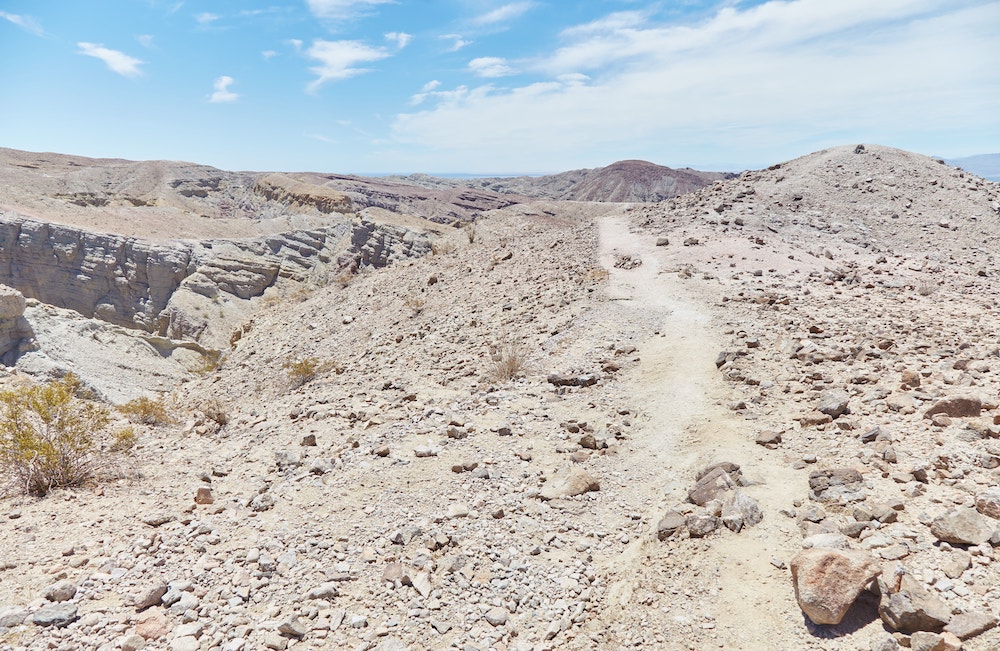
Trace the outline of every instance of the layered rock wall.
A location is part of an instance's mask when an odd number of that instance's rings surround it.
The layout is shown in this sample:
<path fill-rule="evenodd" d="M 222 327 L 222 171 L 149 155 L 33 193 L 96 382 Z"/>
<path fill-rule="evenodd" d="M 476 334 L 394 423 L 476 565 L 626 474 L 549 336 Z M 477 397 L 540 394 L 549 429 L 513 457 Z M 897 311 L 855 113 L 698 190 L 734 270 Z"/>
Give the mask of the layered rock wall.
<path fill-rule="evenodd" d="M 426 254 L 430 248 L 426 234 L 413 229 L 366 220 L 339 220 L 323 228 L 285 233 L 254 239 L 234 240 L 180 241 L 161 244 L 36 221 L 19 215 L 0 211 L 0 282 L 46 304 L 75 311 L 87 317 L 156 334 L 198 339 L 205 321 L 177 311 L 176 294 L 189 292 L 206 298 L 249 301 L 277 282 L 322 282 L 326 271 L 386 266 L 399 259 Z"/>

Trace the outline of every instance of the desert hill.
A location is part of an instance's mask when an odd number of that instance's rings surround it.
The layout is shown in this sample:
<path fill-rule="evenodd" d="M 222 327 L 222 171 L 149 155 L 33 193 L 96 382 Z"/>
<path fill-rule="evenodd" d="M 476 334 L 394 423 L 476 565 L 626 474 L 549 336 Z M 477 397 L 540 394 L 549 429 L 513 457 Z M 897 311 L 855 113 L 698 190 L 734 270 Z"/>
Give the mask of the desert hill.
<path fill-rule="evenodd" d="M 229 332 L 218 365 L 187 376 L 167 398 L 180 424 L 139 426 L 138 477 L 37 498 L 9 494 L 2 504 L 9 524 L 0 534 L 0 643 L 16 648 L 306 649 L 796 649 L 997 648 L 1000 453 L 996 237 L 1000 230 L 1000 186 L 921 155 L 869 144 L 831 148 L 651 205 L 536 200 L 483 210 L 472 225 L 422 231 L 426 248 L 401 251 L 375 266 L 354 249 L 352 274 L 265 293 Z M 56 309 L 41 302 L 24 313 L 39 338 L 38 311 Z M 416 242 L 416 222 L 407 221 L 397 240 Z M 207 303 L 200 311 L 213 328 L 219 303 Z M 365 244 L 383 239 L 374 225 Z"/>
<path fill-rule="evenodd" d="M 590 169 L 582 169 L 546 176 L 493 177 L 466 179 L 450 179 L 419 175 L 391 178 L 429 188 L 465 187 L 537 198 L 570 201 L 627 202 L 656 202 L 690 192 L 710 184 L 714 181 L 735 176 L 727 173 L 705 172 L 686 168 L 674 169 L 639 160 L 619 161 L 605 167 Z"/>
<path fill-rule="evenodd" d="M 984 154 L 947 160 L 948 164 L 962 168 L 973 174 L 994 182 L 1000 182 L 1000 154 Z"/>

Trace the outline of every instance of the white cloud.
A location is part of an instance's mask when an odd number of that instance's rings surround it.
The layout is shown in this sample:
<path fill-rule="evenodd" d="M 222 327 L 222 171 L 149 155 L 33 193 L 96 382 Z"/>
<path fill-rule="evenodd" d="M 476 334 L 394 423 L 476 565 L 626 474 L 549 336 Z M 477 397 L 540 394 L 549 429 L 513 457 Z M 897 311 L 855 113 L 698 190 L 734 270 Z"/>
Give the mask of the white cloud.
<path fill-rule="evenodd" d="M 136 36 L 136 40 L 140 43 L 139 44 L 148 49 L 153 47 L 154 41 L 154 36 L 149 34 L 141 34 Z"/>
<path fill-rule="evenodd" d="M 36 20 L 29 16 L 16 14 L 0 11 L 0 19 L 3 19 L 30 33 L 40 36 L 44 33 L 41 27 Z"/>
<path fill-rule="evenodd" d="M 995 115 L 1000 114 L 1000 68 L 995 67 L 996 42 L 992 27 L 1000 23 L 1000 4 L 994 0 L 838 0 L 776 0 L 745 9 L 733 5 L 696 24 L 655 24 L 645 15 L 626 12 L 563 31 L 560 47 L 536 60 L 518 63 L 542 79 L 520 87 L 436 88 L 410 99 L 425 108 L 396 116 L 394 131 L 397 146 L 437 152 L 436 160 L 414 159 L 414 168 L 482 167 L 483 158 L 498 168 L 521 169 L 527 159 L 552 170 L 606 163 L 621 157 L 647 158 L 670 164 L 703 164 L 711 160 L 775 161 L 854 139 L 914 148 L 918 142 L 949 142 L 954 151 L 1000 138 Z M 479 60 L 473 70 L 490 71 L 507 62 Z"/>
<path fill-rule="evenodd" d="M 398 49 L 403 49 L 412 41 L 413 37 L 412 35 L 404 32 L 389 32 L 384 35 L 385 39 L 394 43 Z"/>
<path fill-rule="evenodd" d="M 214 91 L 209 100 L 212 103 L 217 103 L 232 102 L 239 98 L 239 94 L 230 91 L 228 88 L 236 82 L 231 76 L 220 76 L 213 83 Z"/>
<path fill-rule="evenodd" d="M 432 80 L 425 83 L 422 87 L 420 92 L 411 96 L 409 103 L 412 107 L 418 105 L 424 102 L 427 98 L 432 96 L 434 91 L 443 84 L 438 80 Z"/>
<path fill-rule="evenodd" d="M 388 52 L 381 48 L 374 48 L 358 41 L 328 41 L 317 38 L 306 52 L 309 57 L 319 61 L 319 65 L 309 68 L 318 77 L 306 87 L 309 92 L 315 92 L 326 82 L 346 79 L 370 71 L 370 69 L 357 67 L 358 64 L 380 60 L 389 57 Z"/>
<path fill-rule="evenodd" d="M 509 21 L 521 16 L 534 7 L 534 2 L 524 1 L 520 1 L 507 4 L 475 18 L 474 23 L 481 26 L 492 25 Z"/>
<path fill-rule="evenodd" d="M 306 0 L 310 10 L 316 17 L 323 19 L 338 20 L 349 19 L 368 12 L 377 5 L 393 2 L 395 0 Z"/>
<path fill-rule="evenodd" d="M 278 51 L 270 50 L 261 51 L 261 55 L 265 60 L 269 60 L 279 55 Z"/>
<path fill-rule="evenodd" d="M 213 23 L 221 18 L 218 14 L 208 13 L 210 12 L 205 12 L 196 15 L 195 19 L 199 24 L 206 25 Z"/>
<path fill-rule="evenodd" d="M 450 52 L 455 52 L 471 44 L 474 41 L 465 40 L 460 34 L 448 34 L 437 37 L 442 40 L 449 40 L 453 42 L 447 51 Z"/>
<path fill-rule="evenodd" d="M 140 76 L 142 73 L 138 66 L 145 62 L 127 55 L 122 52 L 106 48 L 101 44 L 96 44 L 84 42 L 78 42 L 79 53 L 89 56 L 100 59 L 113 71 L 121 75 L 128 77 L 133 77 Z"/>
<path fill-rule="evenodd" d="M 468 69 L 477 76 L 487 78 L 494 78 L 512 75 L 515 71 L 508 65 L 506 59 L 497 57 L 480 57 L 471 60 L 468 64 Z"/>

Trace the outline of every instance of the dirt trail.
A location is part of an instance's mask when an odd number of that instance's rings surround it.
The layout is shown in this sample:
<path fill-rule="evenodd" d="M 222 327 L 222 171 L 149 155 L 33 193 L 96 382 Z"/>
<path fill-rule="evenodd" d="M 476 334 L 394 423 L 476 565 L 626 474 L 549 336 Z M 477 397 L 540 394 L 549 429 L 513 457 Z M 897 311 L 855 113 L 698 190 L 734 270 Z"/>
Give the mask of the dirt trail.
<path fill-rule="evenodd" d="M 772 566 L 771 559 L 787 560 L 797 548 L 794 522 L 777 512 L 804 492 L 802 479 L 755 443 L 752 431 L 727 405 L 735 399 L 713 362 L 724 345 L 703 297 L 695 296 L 675 273 L 665 273 L 666 252 L 656 247 L 652 237 L 631 232 L 625 217 L 611 216 L 600 221 L 600 261 L 609 271 L 609 297 L 658 318 L 659 332 L 640 347 L 641 361 L 630 380 L 630 394 L 645 413 L 640 426 L 633 432 L 634 462 L 653 471 L 660 482 L 642 488 L 655 506 L 647 516 L 653 527 L 666 510 L 682 503 L 698 469 L 717 461 L 734 461 L 755 484 L 746 490 L 760 503 L 766 517 L 760 525 L 737 534 L 725 531 L 714 535 L 705 549 L 697 551 L 698 563 L 715 575 L 714 595 L 704 609 L 716 620 L 711 635 L 720 648 L 770 649 L 802 620 L 792 594 L 788 571 Z M 608 606 L 627 611 L 642 564 L 666 555 L 653 535 L 634 541 L 618 561 L 617 580 L 610 586 Z M 640 266 L 630 269 L 615 268 L 615 261 L 623 255 L 643 261 Z"/>

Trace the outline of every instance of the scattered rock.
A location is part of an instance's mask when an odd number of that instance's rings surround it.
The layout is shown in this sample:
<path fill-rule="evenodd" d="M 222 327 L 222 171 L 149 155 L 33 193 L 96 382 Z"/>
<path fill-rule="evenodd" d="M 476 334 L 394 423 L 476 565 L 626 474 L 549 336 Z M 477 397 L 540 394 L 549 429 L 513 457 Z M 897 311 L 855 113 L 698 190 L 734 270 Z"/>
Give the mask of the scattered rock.
<path fill-rule="evenodd" d="M 730 473 L 722 466 L 715 466 L 700 476 L 688 494 L 688 500 L 702 507 L 711 500 L 720 499 L 723 493 L 734 490 L 737 484 Z"/>
<path fill-rule="evenodd" d="M 499 607 L 493 607 L 484 613 L 484 617 L 493 627 L 502 626 L 507 623 L 508 617 L 508 612 L 505 608 Z"/>
<path fill-rule="evenodd" d="M 865 499 L 863 478 L 860 472 L 852 468 L 834 468 L 823 470 L 814 471 L 809 475 L 810 499 L 823 502 L 831 502 L 835 501 L 846 502 L 859 501 Z"/>
<path fill-rule="evenodd" d="M 998 622 L 997 617 L 989 613 L 978 611 L 969 611 L 953 616 L 943 630 L 954 635 L 961 640 L 965 640 L 981 634 L 996 627 Z"/>
<path fill-rule="evenodd" d="M 43 597 L 49 601 L 54 602 L 63 602 L 68 601 L 76 595 L 77 589 L 76 585 L 67 580 L 62 580 L 46 588 L 43 593 Z"/>
<path fill-rule="evenodd" d="M 952 617 L 951 609 L 944 601 L 932 594 L 908 575 L 903 575 L 899 590 L 879 579 L 879 588 L 882 596 L 878 609 L 881 618 L 890 629 L 909 634 L 918 631 L 940 632 Z"/>
<path fill-rule="evenodd" d="M 136 611 L 142 611 L 160 603 L 162 598 L 167 591 L 168 587 L 166 583 L 161 580 L 155 582 L 140 589 L 135 595 L 134 604 Z"/>
<path fill-rule="evenodd" d="M 873 557 L 866 552 L 851 550 L 819 549 L 804 549 L 791 560 L 791 570 L 796 598 L 802 611 L 816 624 L 838 624 L 864 588 L 868 586 L 881 572 L 881 568 Z"/>
<path fill-rule="evenodd" d="M 982 408 L 982 403 L 980 399 L 971 397 L 952 397 L 941 400 L 937 402 L 924 412 L 924 418 L 929 419 L 936 415 L 941 414 L 950 417 L 975 417 L 980 415 Z"/>
<path fill-rule="evenodd" d="M 736 490 L 726 495 L 722 510 L 722 522 L 727 528 L 735 532 L 741 531 L 743 527 L 751 527 L 761 522 L 764 516 L 757 502 L 751 497 L 741 490 Z"/>
<path fill-rule="evenodd" d="M 686 516 L 676 511 L 670 511 L 660 520 L 657 526 L 657 537 L 661 542 L 671 537 L 680 530 L 686 526 Z"/>
<path fill-rule="evenodd" d="M 68 625 L 77 619 L 77 605 L 66 603 L 56 603 L 44 607 L 35 612 L 32 618 L 32 622 L 39 626 L 51 626 L 60 627 Z"/>

